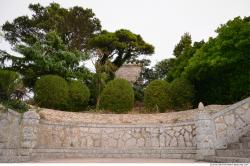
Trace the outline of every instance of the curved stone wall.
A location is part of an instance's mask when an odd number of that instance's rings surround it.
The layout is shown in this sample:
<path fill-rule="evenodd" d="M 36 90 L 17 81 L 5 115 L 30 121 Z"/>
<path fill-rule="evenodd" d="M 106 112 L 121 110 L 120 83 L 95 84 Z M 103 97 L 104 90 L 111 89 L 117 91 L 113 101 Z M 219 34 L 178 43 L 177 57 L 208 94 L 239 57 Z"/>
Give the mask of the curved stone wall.
<path fill-rule="evenodd" d="M 62 121 L 59 122 L 45 119 L 39 115 L 38 110 L 31 110 L 23 114 L 20 114 L 0 106 L 0 162 L 19 162 L 42 158 L 89 157 L 116 157 L 120 158 L 124 157 L 145 158 L 189 158 L 202 160 L 207 156 L 214 155 L 215 149 L 221 148 L 225 148 L 227 144 L 235 141 L 244 134 L 249 131 L 250 119 L 250 98 L 246 99 L 215 113 L 207 110 L 201 110 L 197 112 L 195 118 L 180 122 L 165 123 L 111 124 L 89 123 Z"/>

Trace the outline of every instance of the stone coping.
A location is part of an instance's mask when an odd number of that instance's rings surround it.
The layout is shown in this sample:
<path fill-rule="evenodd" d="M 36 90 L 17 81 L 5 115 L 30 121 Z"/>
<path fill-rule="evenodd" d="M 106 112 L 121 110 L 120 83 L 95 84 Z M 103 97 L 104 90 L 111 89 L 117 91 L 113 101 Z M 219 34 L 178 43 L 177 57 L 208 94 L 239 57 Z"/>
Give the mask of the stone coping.
<path fill-rule="evenodd" d="M 194 125 L 195 123 L 194 121 L 178 122 L 179 123 L 163 124 L 160 123 L 156 124 L 120 124 L 97 124 L 76 122 L 75 123 L 69 122 L 56 122 L 42 119 L 41 121 L 40 119 L 40 124 L 43 125 L 49 125 L 60 126 L 77 127 L 84 127 L 101 128 L 157 128 L 174 127 L 183 126 Z"/>
<path fill-rule="evenodd" d="M 214 118 L 224 115 L 228 112 L 233 111 L 238 107 L 246 103 L 249 103 L 250 105 L 250 97 L 247 98 L 234 104 L 227 107 L 221 111 L 217 112 L 211 115 L 213 116 L 211 116 L 214 120 Z"/>
<path fill-rule="evenodd" d="M 103 114 L 99 113 L 77 112 L 70 112 L 48 109 L 42 108 L 38 108 L 41 119 L 42 119 L 55 122 L 63 122 L 80 123 L 91 124 L 89 123 L 96 124 L 163 124 L 176 123 L 183 122 L 194 121 L 196 116 L 198 112 L 198 109 L 194 109 L 190 110 L 175 112 L 160 113 L 138 114 Z M 209 105 L 205 107 L 208 112 L 212 114 L 212 113 L 217 112 L 224 109 L 224 108 L 228 106 L 222 105 Z"/>

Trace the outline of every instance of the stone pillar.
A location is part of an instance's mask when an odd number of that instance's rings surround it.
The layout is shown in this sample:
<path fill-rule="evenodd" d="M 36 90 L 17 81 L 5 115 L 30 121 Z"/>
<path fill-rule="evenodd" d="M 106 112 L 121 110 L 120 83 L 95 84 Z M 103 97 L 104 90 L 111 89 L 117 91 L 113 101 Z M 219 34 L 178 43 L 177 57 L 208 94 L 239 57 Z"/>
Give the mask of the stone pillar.
<path fill-rule="evenodd" d="M 197 150 L 196 159 L 198 160 L 202 160 L 207 156 L 215 155 L 214 140 L 215 142 L 215 126 L 214 122 L 211 118 L 210 114 L 205 110 L 205 108 L 201 102 L 199 105 L 199 110 L 198 115 L 197 115 L 195 124 L 196 126 L 196 130 L 197 136 L 196 134 Z"/>
<path fill-rule="evenodd" d="M 22 135 L 21 144 L 21 149 L 22 147 L 21 155 L 24 156 L 31 156 L 33 149 L 36 145 L 37 141 L 37 137 L 39 121 L 40 117 L 39 114 L 34 111 L 28 111 L 23 114 L 22 125 L 22 130 L 21 137 Z"/>

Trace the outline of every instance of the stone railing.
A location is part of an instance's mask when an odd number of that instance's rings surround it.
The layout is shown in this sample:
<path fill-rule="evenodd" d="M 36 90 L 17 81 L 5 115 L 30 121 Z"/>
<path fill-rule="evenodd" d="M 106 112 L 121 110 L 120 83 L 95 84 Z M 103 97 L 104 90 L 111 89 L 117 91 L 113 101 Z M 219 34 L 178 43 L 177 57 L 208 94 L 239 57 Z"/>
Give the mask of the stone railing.
<path fill-rule="evenodd" d="M 208 114 L 210 113 L 204 109 L 206 108 L 201 108 L 197 116 L 196 122 L 197 134 L 196 140 L 197 144 L 197 159 L 202 160 L 205 156 L 215 155 L 215 149 L 226 149 L 228 144 L 233 143 L 238 141 L 241 136 L 247 133 L 250 129 L 250 97 L 230 106 L 221 111 L 214 114 Z"/>
<path fill-rule="evenodd" d="M 26 161 L 38 158 L 90 157 L 105 157 L 156 158 L 181 158 L 202 160 L 206 156 L 214 155 L 216 149 L 226 148 L 227 144 L 237 141 L 242 135 L 249 131 L 250 113 L 249 107 L 250 103 L 250 97 L 244 100 L 228 107 L 223 110 L 213 114 L 209 111 L 204 110 L 205 108 L 201 106 L 196 118 L 190 121 L 185 121 L 167 124 L 158 123 L 150 124 L 93 124 L 70 122 L 58 122 L 41 119 L 39 113 L 31 110 L 23 114 L 20 114 L 8 109 L 7 110 L 0 106 L 0 162 L 17 162 Z"/>
<path fill-rule="evenodd" d="M 167 158 L 193 158 L 196 152 L 195 135 L 195 127 L 193 122 L 187 122 L 172 124 L 144 124 L 146 125 L 139 124 L 135 125 L 127 124 L 86 124 L 58 123 L 42 120 L 40 122 L 38 135 L 39 139 L 36 148 L 41 156 L 42 153 L 44 155 L 39 157 L 50 157 L 57 154 L 62 157 L 60 152 L 63 148 L 66 156 L 75 156 L 74 148 L 81 151 L 76 155 L 85 157 L 83 156 L 90 155 L 87 157 L 144 157 Z M 51 149 L 54 149 L 53 154 L 49 154 Z"/>

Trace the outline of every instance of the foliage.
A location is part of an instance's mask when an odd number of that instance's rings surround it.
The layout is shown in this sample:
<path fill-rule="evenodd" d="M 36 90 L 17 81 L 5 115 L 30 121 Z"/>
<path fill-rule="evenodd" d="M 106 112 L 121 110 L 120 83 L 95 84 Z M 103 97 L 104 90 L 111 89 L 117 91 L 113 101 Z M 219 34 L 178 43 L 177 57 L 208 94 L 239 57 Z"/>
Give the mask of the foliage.
<path fill-rule="evenodd" d="M 42 76 L 38 81 L 37 79 L 34 90 L 34 98 L 38 105 L 46 108 L 59 109 L 64 110 L 68 107 L 67 106 L 69 99 L 69 91 L 67 82 L 61 77 L 54 75 L 44 75 L 46 76 Z"/>
<path fill-rule="evenodd" d="M 21 78 L 19 74 L 15 72 L 11 71 L 3 70 L 0 69 L 0 100 L 10 100 L 11 98 L 15 98 L 19 91 L 23 87 L 22 84 Z"/>
<path fill-rule="evenodd" d="M 170 101 L 169 90 L 169 83 L 163 80 L 153 80 L 146 88 L 144 94 L 144 102 L 146 109 L 156 112 L 165 112 L 167 108 L 169 108 L 171 100 Z"/>
<path fill-rule="evenodd" d="M 103 90 L 100 97 L 100 107 L 101 109 L 110 110 L 114 112 L 115 113 L 125 113 L 129 111 L 133 108 L 134 102 L 134 93 L 132 88 L 129 82 L 123 79 L 116 79 L 107 83 L 107 84 Z"/>
<path fill-rule="evenodd" d="M 81 82 L 73 80 L 69 82 L 69 96 L 68 109 L 72 111 L 81 111 L 85 109 L 88 104 L 89 99 L 90 95 L 90 92 L 87 86 Z"/>
<path fill-rule="evenodd" d="M 184 34 L 181 38 L 180 42 L 175 46 L 173 53 L 174 56 L 178 57 L 183 54 L 184 51 L 190 47 L 191 47 L 192 42 L 191 37 L 192 36 L 188 33 L 184 33 Z"/>
<path fill-rule="evenodd" d="M 170 86 L 169 95 L 171 99 L 171 109 L 177 110 L 186 110 L 192 108 L 193 101 L 194 95 L 194 89 L 190 82 L 189 81 L 182 78 L 178 78 L 171 82 Z"/>
<path fill-rule="evenodd" d="M 140 55 L 150 55 L 154 53 L 154 47 L 151 45 L 145 42 L 140 35 L 135 34 L 128 30 L 122 29 L 121 29 L 114 32 L 110 32 L 104 31 L 90 40 L 88 44 L 90 49 L 96 53 L 99 57 L 98 61 L 99 61 L 100 65 L 104 64 L 109 60 L 113 60 L 112 62 L 115 67 L 116 65 L 116 69 L 118 69 L 123 63 L 132 59 L 134 59 Z"/>
<path fill-rule="evenodd" d="M 210 38 L 208 42 L 200 49 L 196 51 L 195 55 L 191 58 L 188 64 L 185 68 L 183 75 L 189 79 L 192 83 L 197 91 L 196 96 L 196 102 L 201 101 L 207 104 L 228 104 L 233 102 L 238 101 L 250 96 L 250 72 L 249 68 L 250 64 L 249 58 L 250 54 L 250 17 L 246 17 L 243 19 L 237 16 L 235 19 L 228 21 L 225 25 L 221 25 L 216 31 L 219 35 L 215 38 Z"/>
<path fill-rule="evenodd" d="M 173 68 L 175 63 L 175 59 L 173 58 L 169 58 L 171 59 L 165 59 L 157 63 L 154 67 L 154 68 L 153 72 L 155 73 L 155 77 L 158 79 L 166 79 L 167 73 Z"/>
<path fill-rule="evenodd" d="M 12 23 L 7 21 L 2 27 L 2 28 L 5 33 L 5 39 L 13 45 L 24 43 L 28 45 L 32 45 L 37 42 L 38 39 L 44 39 L 47 33 L 53 31 L 57 32 L 62 39 L 64 43 L 71 49 L 76 49 L 81 51 L 86 48 L 86 44 L 89 38 L 100 31 L 101 27 L 99 19 L 96 18 L 95 15 L 91 9 L 85 9 L 81 7 L 77 6 L 69 9 L 62 8 L 58 3 L 52 3 L 48 6 L 42 6 L 39 4 L 30 4 L 29 9 L 33 12 L 32 17 L 25 16 L 21 16 L 14 19 Z"/>
<path fill-rule="evenodd" d="M 12 109 L 20 113 L 24 113 L 24 112 L 28 111 L 28 105 L 24 102 L 20 100 L 4 100 L 0 102 L 2 103 L 0 104 L 2 104 L 7 108 Z"/>
<path fill-rule="evenodd" d="M 170 64 L 171 67 L 169 69 L 165 75 L 166 75 L 165 79 L 171 82 L 172 81 L 180 77 L 188 63 L 191 57 L 193 57 L 193 56 L 197 50 L 203 46 L 205 42 L 203 40 L 199 42 L 194 42 L 194 44 L 185 49 L 177 58 L 170 60 L 172 59 L 169 59 L 171 63 Z"/>
<path fill-rule="evenodd" d="M 84 66 L 80 66 L 80 61 L 85 60 L 89 57 L 77 50 L 69 50 L 66 45 L 64 45 L 60 37 L 54 32 L 51 32 L 46 35 L 46 40 L 39 40 L 30 46 L 22 45 L 17 46 L 16 50 L 24 56 L 20 56 L 22 57 L 13 56 L 3 52 L 2 56 L 0 56 L 1 63 L 3 67 L 6 60 L 10 60 L 12 62 L 10 66 L 6 66 L 3 68 L 20 72 L 23 76 L 23 80 L 25 85 L 31 88 L 33 87 L 35 82 L 37 78 L 43 75 L 54 74 L 58 75 L 66 79 L 75 78 L 80 78 L 84 79 L 88 78 L 88 70 Z"/>

